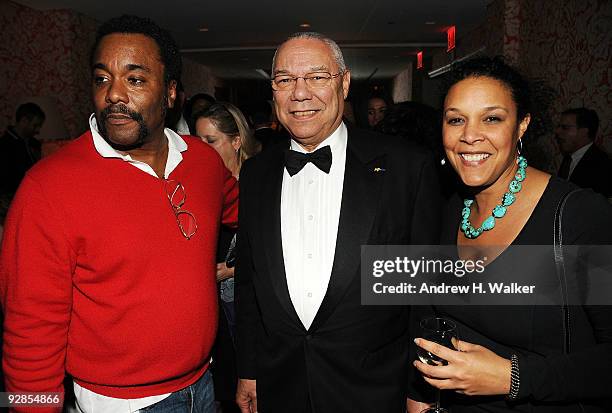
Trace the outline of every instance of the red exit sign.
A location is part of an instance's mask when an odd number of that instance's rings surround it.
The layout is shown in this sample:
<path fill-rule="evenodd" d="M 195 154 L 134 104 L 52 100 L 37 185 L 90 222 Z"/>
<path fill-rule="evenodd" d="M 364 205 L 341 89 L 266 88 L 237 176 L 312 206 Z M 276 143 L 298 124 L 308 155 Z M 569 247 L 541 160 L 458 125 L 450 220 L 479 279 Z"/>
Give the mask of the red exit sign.
<path fill-rule="evenodd" d="M 456 44 L 455 41 L 455 26 L 452 26 L 447 29 L 447 50 L 448 52 L 454 49 Z"/>

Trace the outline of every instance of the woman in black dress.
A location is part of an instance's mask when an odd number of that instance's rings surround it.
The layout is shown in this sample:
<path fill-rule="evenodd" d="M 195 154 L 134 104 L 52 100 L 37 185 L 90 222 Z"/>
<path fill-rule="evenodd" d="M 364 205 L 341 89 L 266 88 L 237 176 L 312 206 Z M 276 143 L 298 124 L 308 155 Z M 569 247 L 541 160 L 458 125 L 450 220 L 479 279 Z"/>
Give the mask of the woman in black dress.
<path fill-rule="evenodd" d="M 448 361 L 448 365 L 434 367 L 415 360 L 414 365 L 427 384 L 443 390 L 443 406 L 454 412 L 611 412 L 612 382 L 612 306 L 573 305 L 568 308 L 557 306 L 437 306 L 433 308 L 434 315 L 455 321 L 460 340 L 454 343 L 459 352 L 417 337 L 419 332 L 415 330 L 416 344 Z M 482 248 L 499 245 L 498 254 L 488 257 L 487 269 L 511 268 L 519 275 L 535 264 L 529 257 L 511 262 L 505 248 L 517 245 L 553 245 L 556 209 L 564 195 L 576 189 L 573 185 L 529 166 L 520 151 L 534 113 L 530 104 L 529 85 L 520 74 L 498 58 L 476 58 L 455 67 L 443 107 L 443 141 L 447 159 L 464 184 L 463 192 L 450 200 L 443 227 L 442 244 L 456 245 L 460 259 L 467 247 Z M 563 210 L 561 226 L 564 245 L 612 244 L 612 208 L 604 198 L 589 190 L 581 190 L 569 196 Z M 413 387 L 408 411 L 420 411 L 425 405 L 415 400 L 429 401 Z M 555 257 L 551 253 L 544 263 L 548 273 L 556 274 Z M 414 310 L 416 322 L 424 315 L 423 308 Z"/>

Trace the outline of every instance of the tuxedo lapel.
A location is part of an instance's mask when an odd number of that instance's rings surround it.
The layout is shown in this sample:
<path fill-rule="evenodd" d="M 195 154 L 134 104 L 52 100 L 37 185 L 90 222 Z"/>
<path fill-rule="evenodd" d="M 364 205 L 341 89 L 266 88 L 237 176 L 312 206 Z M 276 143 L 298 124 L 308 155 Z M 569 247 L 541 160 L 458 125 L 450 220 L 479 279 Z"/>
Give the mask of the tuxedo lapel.
<path fill-rule="evenodd" d="M 303 328 L 303 326 L 295 310 L 289 294 L 284 265 L 284 260 L 282 248 L 281 225 L 280 209 L 282 182 L 284 169 L 283 156 L 283 152 L 279 150 L 271 160 L 265 174 L 263 175 L 262 211 L 260 231 L 263 235 L 263 243 L 269 270 L 267 275 L 277 297 L 282 306 L 295 323 Z"/>
<path fill-rule="evenodd" d="M 376 148 L 369 148 L 369 143 L 360 140 L 358 135 L 352 135 L 349 131 L 342 199 L 337 238 L 333 266 L 328 288 L 320 308 L 309 330 L 314 331 L 329 317 L 358 273 L 361 260 L 361 245 L 367 244 L 376 213 L 381 185 L 384 178 L 384 168 L 383 159 L 376 155 Z"/>

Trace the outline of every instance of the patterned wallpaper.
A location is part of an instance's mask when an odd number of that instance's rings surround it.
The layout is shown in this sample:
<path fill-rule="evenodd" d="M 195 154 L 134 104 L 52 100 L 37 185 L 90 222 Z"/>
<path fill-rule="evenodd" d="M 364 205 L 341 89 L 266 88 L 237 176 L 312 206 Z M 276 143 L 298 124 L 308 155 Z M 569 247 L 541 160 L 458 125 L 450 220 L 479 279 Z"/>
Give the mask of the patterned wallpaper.
<path fill-rule="evenodd" d="M 0 41 L 0 59 L 3 63 L 0 74 L 0 94 L 4 97 L 0 102 L 0 130 L 13 123 L 16 104 L 25 96 L 49 96 L 55 98 L 69 134 L 66 138 L 77 136 L 87 128 L 87 116 L 91 111 L 89 92 L 89 47 L 92 43 L 97 25 L 95 21 L 70 11 L 60 10 L 41 12 L 4 0 L 0 5 L 0 26 L 2 30 Z"/>
<path fill-rule="evenodd" d="M 401 102 L 408 101 L 412 99 L 412 72 L 413 68 L 411 66 L 396 75 L 393 81 L 392 94 L 392 100 L 396 103 Z"/>
<path fill-rule="evenodd" d="M 520 30 L 521 56 L 525 58 L 519 63 L 522 69 L 533 76 L 547 79 L 549 83 L 559 94 L 553 108 L 555 114 L 568 107 L 585 106 L 597 111 L 600 119 L 599 142 L 608 153 L 612 155 L 612 92 L 611 88 L 612 60 L 612 2 L 603 0 L 549 0 L 545 1 L 531 0 L 523 0 L 521 5 L 523 18 Z"/>

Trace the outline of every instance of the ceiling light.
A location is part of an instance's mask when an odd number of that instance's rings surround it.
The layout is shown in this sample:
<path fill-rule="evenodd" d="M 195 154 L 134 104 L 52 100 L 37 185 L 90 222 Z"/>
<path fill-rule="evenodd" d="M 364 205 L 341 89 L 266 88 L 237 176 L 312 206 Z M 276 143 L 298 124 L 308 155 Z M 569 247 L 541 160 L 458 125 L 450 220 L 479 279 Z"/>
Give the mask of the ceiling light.
<path fill-rule="evenodd" d="M 434 21 L 429 21 L 425 22 L 425 25 L 434 25 L 437 23 Z"/>
<path fill-rule="evenodd" d="M 299 25 L 299 27 L 304 28 L 309 28 L 312 26 L 308 23 L 303 23 Z"/>
<path fill-rule="evenodd" d="M 206 27 L 203 27 L 198 29 L 200 32 L 207 32 L 210 30 Z"/>

